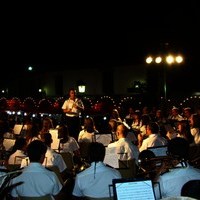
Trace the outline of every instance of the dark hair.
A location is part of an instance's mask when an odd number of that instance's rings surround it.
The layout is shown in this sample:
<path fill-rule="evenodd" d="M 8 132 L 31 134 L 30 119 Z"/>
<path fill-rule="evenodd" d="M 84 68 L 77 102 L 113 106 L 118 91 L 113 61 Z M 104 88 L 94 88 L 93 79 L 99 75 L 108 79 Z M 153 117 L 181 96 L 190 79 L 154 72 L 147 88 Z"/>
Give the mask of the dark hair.
<path fill-rule="evenodd" d="M 90 162 L 94 162 L 103 161 L 105 156 L 105 146 L 101 143 L 96 142 L 92 142 L 91 144 L 90 142 L 89 149 L 89 158 Z"/>
<path fill-rule="evenodd" d="M 158 134 L 159 132 L 159 125 L 155 122 L 150 122 L 148 125 L 150 130 L 151 130 L 152 133 Z"/>
<path fill-rule="evenodd" d="M 182 186 L 181 192 L 181 196 L 185 196 L 197 199 L 200 199 L 200 180 L 191 180 L 187 182 Z"/>
<path fill-rule="evenodd" d="M 68 142 L 69 138 L 69 130 L 67 125 L 61 125 L 58 129 L 58 137 L 63 139 L 60 140 L 60 143 L 64 143 Z"/>
<path fill-rule="evenodd" d="M 27 150 L 27 154 L 30 160 L 30 162 L 39 162 L 41 158 L 41 156 L 45 154 L 47 150 L 47 146 L 41 141 L 39 140 L 35 140 L 33 141 L 28 145 Z"/>
<path fill-rule="evenodd" d="M 179 137 L 175 137 L 177 138 L 174 138 L 168 141 L 168 151 L 169 155 L 170 155 L 177 158 L 178 159 L 183 159 L 187 160 L 188 159 L 189 151 L 189 144 L 187 140 L 183 138 Z"/>
<path fill-rule="evenodd" d="M 45 132 L 43 136 L 44 140 L 44 143 L 48 146 L 50 146 L 52 142 L 52 136 L 48 131 L 46 134 Z"/>
<path fill-rule="evenodd" d="M 25 147 L 27 143 L 25 138 L 21 137 L 20 137 L 18 138 L 17 138 L 13 147 L 12 151 L 13 153 L 17 150 L 21 150 Z"/>
<path fill-rule="evenodd" d="M 139 153 L 139 155 L 138 159 L 142 159 L 140 160 L 144 159 L 147 159 L 154 158 L 157 156 L 150 150 L 147 149 L 142 151 Z"/>

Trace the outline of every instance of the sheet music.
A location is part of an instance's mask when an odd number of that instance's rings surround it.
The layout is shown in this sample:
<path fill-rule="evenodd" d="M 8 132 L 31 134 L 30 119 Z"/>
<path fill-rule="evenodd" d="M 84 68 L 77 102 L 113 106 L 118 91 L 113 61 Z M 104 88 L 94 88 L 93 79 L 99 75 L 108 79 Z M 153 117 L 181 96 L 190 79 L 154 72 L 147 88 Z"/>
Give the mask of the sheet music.
<path fill-rule="evenodd" d="M 6 151 L 12 150 L 12 148 L 14 145 L 16 140 L 14 139 L 8 139 L 4 138 L 3 143 L 4 146 Z"/>
<path fill-rule="evenodd" d="M 21 124 L 15 124 L 13 130 L 14 134 L 15 134 L 19 135 L 21 132 L 23 125 Z"/>
<path fill-rule="evenodd" d="M 120 183 L 116 183 L 115 186 L 117 198 L 117 200 L 132 200 L 130 199 L 139 200 L 155 200 L 155 196 L 154 194 L 152 182 L 149 180 L 145 181 L 145 180 L 141 181 L 137 181 Z"/>
<path fill-rule="evenodd" d="M 156 157 L 163 156 L 167 156 L 167 146 L 162 146 L 164 147 L 151 147 L 147 149 L 151 151 L 155 154 Z"/>
<path fill-rule="evenodd" d="M 104 146 L 108 146 L 108 143 L 109 145 L 112 141 L 112 135 L 110 134 L 95 134 L 95 138 L 96 142 L 98 142 L 104 144 Z"/>
<path fill-rule="evenodd" d="M 59 149 L 60 139 L 58 137 L 58 129 L 50 129 L 49 132 L 52 136 L 53 143 L 52 141 L 51 146 L 51 148 L 55 150 L 58 150 Z"/>
<path fill-rule="evenodd" d="M 118 155 L 116 153 L 116 147 L 112 147 L 110 148 L 106 147 L 106 152 L 105 157 L 103 162 L 108 165 L 114 168 L 119 168 L 119 164 Z"/>

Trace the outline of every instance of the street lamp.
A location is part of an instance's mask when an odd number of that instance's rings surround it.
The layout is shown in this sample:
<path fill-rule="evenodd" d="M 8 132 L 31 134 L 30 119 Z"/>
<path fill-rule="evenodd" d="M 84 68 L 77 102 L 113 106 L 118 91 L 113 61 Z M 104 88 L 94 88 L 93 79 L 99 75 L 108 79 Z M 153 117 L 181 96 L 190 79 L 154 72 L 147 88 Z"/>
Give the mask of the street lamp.
<path fill-rule="evenodd" d="M 167 90 L 166 75 L 167 65 L 170 66 L 168 65 L 181 64 L 183 61 L 183 56 L 179 55 L 175 55 L 169 54 L 170 55 L 163 56 L 157 55 L 159 56 L 148 56 L 146 59 L 146 63 L 149 64 L 155 63 L 156 64 L 163 64 L 163 84 L 164 98 L 167 99 Z"/>

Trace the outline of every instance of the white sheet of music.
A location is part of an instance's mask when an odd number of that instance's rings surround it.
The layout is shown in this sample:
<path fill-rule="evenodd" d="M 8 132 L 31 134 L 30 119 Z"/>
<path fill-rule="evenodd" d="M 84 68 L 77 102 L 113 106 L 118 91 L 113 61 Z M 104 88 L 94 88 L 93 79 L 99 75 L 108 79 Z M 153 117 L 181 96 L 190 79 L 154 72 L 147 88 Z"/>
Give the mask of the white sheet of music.
<path fill-rule="evenodd" d="M 14 134 L 19 135 L 21 132 L 23 125 L 19 124 L 15 124 L 13 130 Z"/>
<path fill-rule="evenodd" d="M 52 141 L 51 146 L 51 148 L 55 150 L 58 150 L 59 149 L 60 139 L 58 137 L 58 129 L 50 129 L 49 132 L 52 136 L 53 143 Z"/>
<path fill-rule="evenodd" d="M 106 147 L 106 152 L 104 160 L 104 163 L 114 168 L 119 168 L 119 164 L 118 155 L 116 153 L 116 147 L 109 147 L 111 148 Z"/>
<path fill-rule="evenodd" d="M 4 146 L 6 151 L 7 151 L 11 150 L 14 145 L 16 140 L 14 139 L 8 139 L 4 138 L 3 143 Z"/>
<path fill-rule="evenodd" d="M 137 200 L 155 200 L 155 196 L 154 194 L 152 182 L 148 180 L 149 181 L 137 181 L 121 183 L 116 183 L 115 188 L 116 186 L 117 199 L 120 200 L 128 200 L 132 199 Z"/>
<path fill-rule="evenodd" d="M 108 143 L 109 145 L 112 141 L 112 135 L 110 134 L 95 134 L 95 138 L 96 142 L 98 142 L 104 144 L 104 146 L 108 146 Z"/>

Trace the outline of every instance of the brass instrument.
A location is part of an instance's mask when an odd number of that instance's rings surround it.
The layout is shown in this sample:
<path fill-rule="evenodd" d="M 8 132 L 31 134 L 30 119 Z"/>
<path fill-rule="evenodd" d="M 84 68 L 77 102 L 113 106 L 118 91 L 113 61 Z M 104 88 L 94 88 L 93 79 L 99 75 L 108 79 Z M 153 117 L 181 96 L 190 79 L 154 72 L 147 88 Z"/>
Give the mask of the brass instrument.
<path fill-rule="evenodd" d="M 168 156 L 159 156 L 161 157 L 150 158 L 146 158 L 142 160 L 138 160 L 138 176 L 141 176 L 150 177 L 153 179 L 159 175 L 160 175 L 169 171 L 172 169 L 176 168 L 180 168 L 180 167 L 176 167 L 178 163 L 181 163 L 181 167 L 185 167 L 187 166 L 185 160 L 180 160 L 176 157 Z"/>

